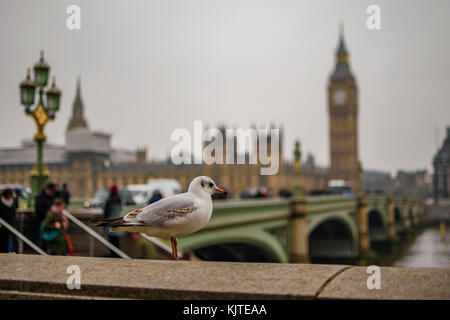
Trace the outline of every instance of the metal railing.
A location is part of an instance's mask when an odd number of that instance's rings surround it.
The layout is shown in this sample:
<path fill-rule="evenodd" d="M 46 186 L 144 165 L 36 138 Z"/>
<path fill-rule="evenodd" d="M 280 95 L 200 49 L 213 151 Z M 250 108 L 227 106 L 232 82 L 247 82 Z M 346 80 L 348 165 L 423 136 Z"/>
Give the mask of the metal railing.
<path fill-rule="evenodd" d="M 4 220 L 1 217 L 0 219 L 0 225 L 2 225 L 2 227 L 5 227 L 14 234 L 22 241 L 24 242 L 37 252 L 42 255 L 49 255 L 46 253 L 21 233 L 8 223 Z"/>
<path fill-rule="evenodd" d="M 94 256 L 94 239 L 98 240 L 98 241 L 118 255 L 119 257 L 127 259 L 131 259 L 128 255 L 112 244 L 98 233 L 81 221 L 67 210 L 64 210 L 64 214 L 68 219 L 90 235 L 89 240 L 89 256 Z M 38 247 L 21 233 L 15 229 L 15 234 L 19 237 L 18 249 L 19 253 L 23 253 L 23 246 L 22 242 L 26 243 L 41 254 L 48 255 Z M 142 237 L 153 244 L 171 255 L 172 251 L 171 247 L 159 239 L 154 237 L 149 236 L 144 233 L 139 233 Z M 23 227 L 24 219 L 22 215 L 20 215 L 18 223 Z M 179 251 L 178 256 L 181 260 L 182 254 Z"/>
<path fill-rule="evenodd" d="M 99 241 L 104 245 L 115 253 L 120 257 L 126 259 L 132 259 L 122 251 L 105 239 L 99 234 L 92 229 L 70 213 L 69 211 L 65 210 L 64 209 L 64 214 L 69 220 L 73 222 L 90 235 Z"/>

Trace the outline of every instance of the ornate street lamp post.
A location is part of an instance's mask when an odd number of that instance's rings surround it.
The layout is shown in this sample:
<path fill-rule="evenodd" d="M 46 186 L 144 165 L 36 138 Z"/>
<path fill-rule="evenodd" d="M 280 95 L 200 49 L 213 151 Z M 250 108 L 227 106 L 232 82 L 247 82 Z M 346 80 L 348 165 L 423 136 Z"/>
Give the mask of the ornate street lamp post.
<path fill-rule="evenodd" d="M 53 77 L 51 88 L 46 91 L 46 100 L 44 103 L 44 89 L 48 83 L 50 67 L 44 60 L 44 54 L 41 50 L 40 59 L 34 66 L 34 82 L 30 77 L 30 69 L 27 69 L 27 76 L 25 80 L 20 83 L 20 94 L 21 102 L 25 107 L 25 114 L 32 117 L 35 123 L 37 131 L 34 137 L 37 145 L 37 164 L 33 168 L 31 172 L 32 199 L 41 190 L 44 188 L 49 176 L 49 171 L 43 167 L 43 146 L 47 137 L 44 132 L 44 128 L 48 121 L 54 120 L 60 104 L 61 91 L 56 88 L 55 83 L 55 77 Z M 39 99 L 36 107 L 30 107 L 34 104 L 36 87 L 39 87 Z"/>
<path fill-rule="evenodd" d="M 303 192 L 300 179 L 301 169 L 301 154 L 300 143 L 298 140 L 295 142 L 294 159 L 294 195 L 297 196 L 302 196 Z"/>
<path fill-rule="evenodd" d="M 357 194 L 360 195 L 364 195 L 365 192 L 364 189 L 363 173 L 362 164 L 360 160 L 358 163 L 357 184 L 358 182 L 357 190 Z"/>

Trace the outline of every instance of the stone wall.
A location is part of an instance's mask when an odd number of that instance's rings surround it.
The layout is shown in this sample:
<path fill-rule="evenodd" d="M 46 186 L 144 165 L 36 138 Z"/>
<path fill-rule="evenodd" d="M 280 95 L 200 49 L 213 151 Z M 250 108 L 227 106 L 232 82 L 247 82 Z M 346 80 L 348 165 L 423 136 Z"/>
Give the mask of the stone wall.
<path fill-rule="evenodd" d="M 135 260 L 122 259 L 0 254 L 0 298 L 14 299 L 103 299 L 108 298 L 157 299 L 450 299 L 450 269 L 381 267 L 381 289 L 368 289 L 367 284 L 367 268 L 338 265 L 287 264 L 240 263 L 191 261 Z M 66 269 L 72 265 L 79 266 L 81 273 L 81 289 L 68 290 L 66 282 L 69 276 Z"/>

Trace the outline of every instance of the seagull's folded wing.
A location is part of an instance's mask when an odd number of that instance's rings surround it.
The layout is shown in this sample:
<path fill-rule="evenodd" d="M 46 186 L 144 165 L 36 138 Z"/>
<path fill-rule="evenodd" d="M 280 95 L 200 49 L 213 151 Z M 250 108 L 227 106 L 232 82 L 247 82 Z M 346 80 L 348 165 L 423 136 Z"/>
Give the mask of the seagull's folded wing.
<path fill-rule="evenodd" d="M 181 194 L 167 198 L 162 199 L 142 209 L 136 216 L 137 220 L 143 224 L 151 226 L 157 226 L 161 227 L 171 223 L 173 221 L 178 217 L 183 217 L 196 210 L 196 207 L 194 207 L 194 200 L 192 196 L 185 193 L 186 194 Z"/>

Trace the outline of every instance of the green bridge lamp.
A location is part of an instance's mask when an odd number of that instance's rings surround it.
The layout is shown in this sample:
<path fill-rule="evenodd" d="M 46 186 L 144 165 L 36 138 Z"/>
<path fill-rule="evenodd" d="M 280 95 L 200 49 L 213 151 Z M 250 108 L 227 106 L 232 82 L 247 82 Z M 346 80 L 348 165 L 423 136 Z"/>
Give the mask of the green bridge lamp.
<path fill-rule="evenodd" d="M 43 146 L 47 137 L 44 132 L 44 128 L 48 121 L 53 121 L 60 105 L 61 91 L 55 86 L 55 77 L 53 77 L 51 86 L 46 92 L 46 103 L 44 103 L 44 89 L 48 83 L 50 67 L 44 60 L 44 53 L 42 50 L 40 54 L 40 59 L 34 66 L 34 82 L 30 76 L 30 70 L 28 67 L 26 79 L 20 83 L 20 94 L 21 104 L 25 106 L 25 113 L 33 119 L 35 123 L 37 131 L 34 137 L 37 145 L 37 163 L 31 172 L 32 199 L 45 185 L 49 176 L 49 172 L 43 168 Z M 30 107 L 34 104 L 35 98 L 36 87 L 39 87 L 39 99 L 37 104 L 34 108 Z"/>

